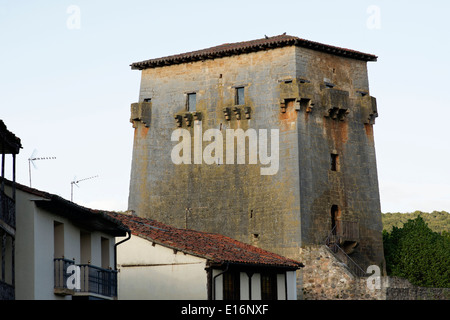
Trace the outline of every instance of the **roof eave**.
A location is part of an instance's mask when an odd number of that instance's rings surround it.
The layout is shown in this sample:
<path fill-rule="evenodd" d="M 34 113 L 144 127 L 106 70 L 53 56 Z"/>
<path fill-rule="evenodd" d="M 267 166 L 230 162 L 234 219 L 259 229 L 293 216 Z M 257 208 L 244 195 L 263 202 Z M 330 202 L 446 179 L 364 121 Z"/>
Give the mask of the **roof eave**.
<path fill-rule="evenodd" d="M 266 268 L 277 269 L 282 269 L 286 271 L 294 271 L 304 267 L 304 264 L 299 262 L 299 263 L 280 264 L 260 263 L 247 262 L 231 261 L 225 260 L 221 261 L 213 260 L 208 260 L 207 267 L 219 268 L 223 268 L 227 266 L 235 266 L 241 268 L 263 268 L 268 269 Z"/>
<path fill-rule="evenodd" d="M 126 236 L 127 232 L 131 231 L 119 221 L 110 216 L 99 211 L 90 210 L 90 209 L 82 207 L 74 203 L 52 194 L 49 199 L 35 201 L 36 205 L 41 208 L 49 211 L 57 215 L 65 217 L 74 223 L 86 229 L 100 231 L 113 236 Z"/>
<path fill-rule="evenodd" d="M 374 55 L 353 50 L 333 46 L 307 40 L 294 37 L 291 37 L 276 41 L 268 41 L 264 43 L 249 45 L 236 48 L 222 49 L 217 49 L 217 51 L 208 51 L 208 49 L 201 50 L 187 53 L 152 59 L 142 61 L 133 63 L 130 65 L 132 70 L 143 70 L 149 68 L 154 68 L 191 62 L 213 59 L 258 51 L 262 51 L 281 47 L 292 46 L 302 47 L 335 55 L 368 62 L 373 62 L 377 61 L 378 57 Z"/>

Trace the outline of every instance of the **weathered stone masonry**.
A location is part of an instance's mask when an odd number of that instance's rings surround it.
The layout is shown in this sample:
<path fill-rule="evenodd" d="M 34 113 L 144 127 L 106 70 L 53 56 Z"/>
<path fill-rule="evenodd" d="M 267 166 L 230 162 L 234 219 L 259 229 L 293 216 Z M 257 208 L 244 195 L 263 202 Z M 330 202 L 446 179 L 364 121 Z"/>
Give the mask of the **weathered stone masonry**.
<path fill-rule="evenodd" d="M 228 44 L 196 52 L 135 63 L 131 68 L 142 70 L 139 102 L 132 105 L 131 119 L 135 131 L 129 201 L 129 210 L 134 210 L 138 215 L 152 218 L 175 226 L 217 232 L 303 262 L 307 266 L 302 248 L 324 245 L 333 228 L 343 248 L 363 267 L 374 264 L 384 268 L 381 216 L 373 132 L 374 119 L 377 115 L 376 101 L 369 93 L 367 62 L 376 60 L 375 56 L 307 41 L 294 37 L 284 35 L 270 38 L 234 44 Z M 208 129 L 279 129 L 279 169 L 276 175 L 260 175 L 261 164 L 187 164 L 175 165 L 171 159 L 171 151 L 176 143 L 171 141 L 171 133 L 178 128 L 190 130 L 192 138 L 200 125 L 204 133 Z M 187 95 L 195 92 L 196 104 L 195 112 L 187 111 Z M 244 90 L 244 104 L 236 104 L 237 87 Z M 202 149 L 210 143 L 204 141 Z"/>

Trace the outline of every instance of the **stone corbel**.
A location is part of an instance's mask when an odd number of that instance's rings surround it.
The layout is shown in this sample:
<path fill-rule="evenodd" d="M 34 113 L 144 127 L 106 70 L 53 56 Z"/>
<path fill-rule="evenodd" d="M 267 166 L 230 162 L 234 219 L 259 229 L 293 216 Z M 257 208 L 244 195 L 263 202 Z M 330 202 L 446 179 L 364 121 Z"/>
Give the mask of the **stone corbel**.
<path fill-rule="evenodd" d="M 251 108 L 247 106 L 245 108 L 244 106 L 244 111 L 246 119 L 250 119 L 251 117 Z"/>
<path fill-rule="evenodd" d="M 182 127 L 182 116 L 180 115 L 176 115 L 174 116 L 177 126 L 178 127 Z"/>
<path fill-rule="evenodd" d="M 348 114 L 349 114 L 349 110 L 347 109 L 339 109 L 338 111 L 337 118 L 338 120 L 343 121 L 344 121 Z"/>
<path fill-rule="evenodd" d="M 194 121 L 195 120 L 200 120 L 202 119 L 202 115 L 201 112 L 197 112 L 199 111 L 191 113 L 193 114 Z"/>
<path fill-rule="evenodd" d="M 185 119 L 186 126 L 189 126 L 187 127 L 191 126 L 192 120 L 192 114 L 190 113 L 185 113 L 183 118 Z"/>
<path fill-rule="evenodd" d="M 280 104 L 280 112 L 282 113 L 286 113 L 286 109 L 287 107 L 286 102 L 284 99 Z"/>
<path fill-rule="evenodd" d="M 301 109 L 301 99 L 295 99 L 294 105 L 294 109 L 297 111 L 300 111 Z"/>
<path fill-rule="evenodd" d="M 306 113 L 311 113 L 314 106 L 311 99 L 303 98 L 299 98 L 301 99 L 297 99 L 295 106 L 296 110 L 299 111 L 302 109 L 304 109 Z"/>
<path fill-rule="evenodd" d="M 347 109 L 342 109 L 337 107 L 333 107 L 328 109 L 326 114 L 325 116 L 330 118 L 334 120 L 337 120 L 344 121 L 348 114 L 349 114 L 349 110 Z"/>
<path fill-rule="evenodd" d="M 237 120 L 240 120 L 241 118 L 240 108 L 236 107 L 235 108 L 234 106 L 233 111 L 235 115 Z"/>
<path fill-rule="evenodd" d="M 225 107 L 224 109 L 223 107 L 223 112 L 224 116 L 227 121 L 230 121 L 230 112 L 229 108 Z"/>
<path fill-rule="evenodd" d="M 338 115 L 339 108 L 335 107 L 331 107 L 333 108 L 329 108 L 327 111 L 326 117 L 328 117 L 334 120 L 337 119 L 337 115 Z"/>

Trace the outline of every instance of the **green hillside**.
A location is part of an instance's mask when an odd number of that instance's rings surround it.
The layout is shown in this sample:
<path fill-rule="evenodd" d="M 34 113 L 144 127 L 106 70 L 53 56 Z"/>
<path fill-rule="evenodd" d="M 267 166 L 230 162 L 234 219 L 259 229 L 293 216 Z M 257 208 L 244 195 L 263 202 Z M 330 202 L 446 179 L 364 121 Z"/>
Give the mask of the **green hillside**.
<path fill-rule="evenodd" d="M 426 223 L 431 230 L 435 232 L 442 233 L 443 231 L 450 232 L 450 213 L 443 211 L 434 211 L 430 213 L 423 212 L 419 211 L 416 211 L 412 213 L 383 213 L 382 216 L 383 230 L 387 230 L 386 231 L 391 233 L 393 226 L 401 228 L 409 219 L 414 220 L 420 215 Z"/>

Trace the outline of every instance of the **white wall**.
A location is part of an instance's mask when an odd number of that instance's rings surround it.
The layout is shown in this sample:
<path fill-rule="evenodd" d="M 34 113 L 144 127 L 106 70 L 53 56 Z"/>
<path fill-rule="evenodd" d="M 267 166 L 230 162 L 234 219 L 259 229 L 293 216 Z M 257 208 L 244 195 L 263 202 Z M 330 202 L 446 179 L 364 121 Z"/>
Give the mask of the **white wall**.
<path fill-rule="evenodd" d="M 172 300 L 184 299 L 195 300 L 207 300 L 207 283 L 206 260 L 201 258 L 185 254 L 180 252 L 176 253 L 171 249 L 158 245 L 153 246 L 151 242 L 142 238 L 133 235 L 129 240 L 121 244 L 117 248 L 117 261 L 119 270 L 118 299 L 123 300 L 131 299 L 138 300 L 163 300 L 167 299 Z M 117 238 L 118 242 L 124 238 Z"/>
<path fill-rule="evenodd" d="M 288 284 L 287 287 L 287 299 L 290 300 L 297 300 L 297 289 L 296 284 L 297 284 L 296 280 L 297 274 L 296 276 L 296 271 L 287 271 L 286 274 L 286 283 Z"/>
<path fill-rule="evenodd" d="M 34 298 L 35 284 L 34 280 L 35 278 L 34 268 L 35 264 L 34 255 L 34 204 L 30 201 L 28 195 L 16 189 L 16 226 L 15 249 L 15 294 L 17 300 L 29 300 Z M 6 186 L 7 191 L 11 192 L 9 186 Z"/>
<path fill-rule="evenodd" d="M 208 299 L 206 259 L 200 258 L 179 252 L 175 253 L 172 249 L 157 244 L 153 245 L 151 241 L 133 235 L 129 240 L 119 245 L 117 251 L 117 260 L 119 272 L 118 295 L 118 300 L 176 300 L 180 299 L 197 300 L 204 300 Z M 277 285 L 278 299 L 282 300 L 286 299 L 291 300 L 296 300 L 296 270 L 277 275 Z M 216 300 L 223 300 L 222 270 L 212 269 L 212 284 Z M 254 273 L 251 279 L 252 291 L 252 300 L 261 300 L 261 277 L 260 273 Z M 249 278 L 245 272 L 240 272 L 240 292 L 241 300 L 249 300 Z M 124 238 L 116 238 L 117 243 Z"/>
<path fill-rule="evenodd" d="M 80 228 L 73 224 L 66 218 L 54 214 L 35 206 L 34 200 L 41 199 L 17 189 L 16 198 L 16 225 L 15 264 L 16 300 L 28 300 L 37 299 L 41 300 L 64 299 L 71 299 L 71 296 L 62 297 L 54 294 L 54 220 L 64 224 L 64 257 L 71 260 L 75 259 L 75 264 L 80 264 Z M 101 237 L 109 238 L 109 247 L 110 267 L 114 268 L 114 238 L 101 232 L 93 231 L 91 235 L 91 265 L 101 266 Z"/>

